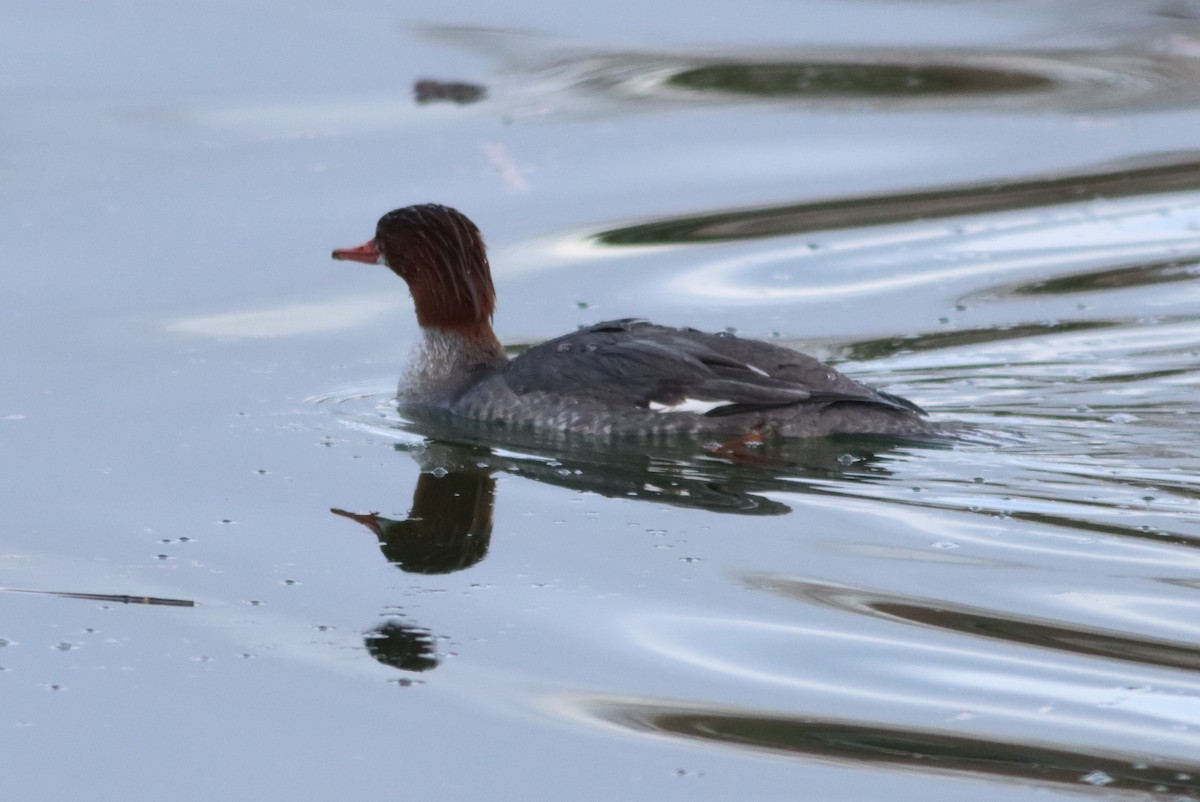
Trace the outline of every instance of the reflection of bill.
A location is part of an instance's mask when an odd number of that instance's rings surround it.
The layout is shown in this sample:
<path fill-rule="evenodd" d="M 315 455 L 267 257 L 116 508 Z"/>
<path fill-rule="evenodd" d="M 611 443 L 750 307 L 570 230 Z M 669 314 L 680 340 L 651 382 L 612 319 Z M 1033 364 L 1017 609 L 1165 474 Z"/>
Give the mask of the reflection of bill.
<path fill-rule="evenodd" d="M 382 553 L 388 561 L 406 572 L 424 574 L 445 574 L 469 568 L 479 562 L 487 554 L 492 528 L 493 496 L 495 481 L 489 473 L 481 471 L 442 474 L 423 473 L 419 476 L 410 514 L 406 520 L 389 519 L 374 513 L 358 514 L 334 508 L 331 512 L 361 523 L 377 535 Z"/>

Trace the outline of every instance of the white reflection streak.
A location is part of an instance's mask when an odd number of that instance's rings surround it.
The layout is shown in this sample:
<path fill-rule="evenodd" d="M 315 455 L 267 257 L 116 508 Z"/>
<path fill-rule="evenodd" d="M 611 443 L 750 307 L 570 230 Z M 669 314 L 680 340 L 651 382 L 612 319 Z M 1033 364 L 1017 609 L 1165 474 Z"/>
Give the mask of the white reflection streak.
<path fill-rule="evenodd" d="M 995 272 L 997 265 L 994 261 L 918 273 L 898 274 L 829 286 L 752 287 L 732 277 L 737 273 L 777 262 L 811 255 L 810 248 L 805 246 L 788 250 L 771 252 L 763 255 L 740 257 L 720 262 L 682 274 L 670 281 L 668 287 L 671 292 L 721 300 L 791 300 L 825 298 L 861 294 L 894 289 Z"/>
<path fill-rule="evenodd" d="M 483 152 L 490 166 L 507 186 L 514 192 L 525 195 L 529 190 L 529 184 L 526 178 L 526 170 L 520 167 L 512 157 L 504 144 L 495 142 L 485 142 L 482 146 Z"/>
<path fill-rule="evenodd" d="M 958 713 L 966 706 L 972 713 L 992 715 L 1000 719 L 1037 721 L 1040 727 L 1075 727 L 1087 734 L 1105 731 L 1127 738 L 1135 732 L 1157 744 L 1174 740 L 1186 749 L 1195 749 L 1195 735 L 1189 731 L 1164 733 L 1164 722 L 1200 724 L 1199 684 L 1157 680 L 1168 669 L 1134 673 L 1066 665 L 1061 661 L 1020 658 L 1008 654 L 928 644 L 912 640 L 750 620 L 656 616 L 646 616 L 630 621 L 627 630 L 635 643 L 650 652 L 727 677 L 814 692 L 827 702 L 829 694 L 850 697 L 859 702 L 869 700 L 909 708 L 918 706 Z M 840 650 L 862 645 L 874 651 L 874 664 L 886 664 L 889 674 L 881 675 L 876 682 L 827 680 L 758 668 L 730 657 L 701 652 L 695 644 L 713 644 L 741 640 L 748 634 L 772 638 L 785 638 L 795 646 L 803 642 L 810 653 L 838 654 Z M 1157 675 L 1152 685 L 1157 693 L 1171 693 L 1174 705 L 1162 713 L 1136 710 L 1123 717 L 1067 711 L 1055 707 L 1052 719 L 1032 708 L 994 702 L 1000 689 L 1027 701 L 1034 699 L 1065 700 L 1089 709 L 1123 703 L 1128 699 L 1096 698 L 1118 688 L 1147 687 L 1148 677 Z M 930 687 L 922 693 L 910 683 L 893 681 L 899 667 L 908 663 L 908 675 Z M 968 661 L 987 666 L 979 670 L 964 666 L 936 671 L 932 668 L 950 661 Z M 732 640 L 718 632 L 723 627 L 738 633 Z M 947 684 L 960 688 L 959 694 L 947 694 Z M 1047 671 L 1063 679 L 1038 676 Z M 730 647 L 743 656 L 745 648 Z M 1088 679 L 1093 685 L 1080 687 Z M 1133 717 L 1149 719 L 1139 723 Z"/>
<path fill-rule="evenodd" d="M 166 322 L 165 327 L 169 332 L 218 338 L 267 338 L 327 332 L 356 327 L 386 314 L 393 313 L 399 303 L 372 298 L 353 298 L 323 303 L 300 303 L 264 309 L 182 317 Z"/>
<path fill-rule="evenodd" d="M 1013 532 L 1011 521 L 973 523 L 968 519 L 979 515 L 956 508 L 949 509 L 950 517 L 942 518 L 930 516 L 930 505 L 911 506 L 895 503 L 882 506 L 874 502 L 881 500 L 895 502 L 895 490 L 886 486 L 860 485 L 842 495 L 825 497 L 808 494 L 765 493 L 768 498 L 799 507 L 822 507 L 841 515 L 852 509 L 855 515 L 870 515 L 884 519 L 890 532 L 903 524 L 930 540 L 943 539 L 963 545 L 970 544 L 1005 553 L 1028 553 L 1066 557 L 1072 560 L 1097 560 L 1125 565 L 1162 566 L 1177 570 L 1200 570 L 1200 558 L 1172 544 L 1103 540 L 1097 535 L 1076 532 L 1060 533 L 1062 527 L 1041 523 Z M 983 502 L 997 513 L 1006 511 L 994 497 L 984 497 Z M 1021 534 L 1038 542 L 1021 542 L 1015 538 Z M 999 543 L 995 535 L 1003 532 L 1009 536 Z"/>
<path fill-rule="evenodd" d="M 1133 594 L 1099 593 L 1076 591 L 1059 595 L 1057 600 L 1062 606 L 1075 609 L 1086 616 L 1102 612 L 1106 619 L 1130 632 L 1141 633 L 1156 633 L 1155 637 L 1164 637 L 1167 630 L 1171 630 L 1178 639 L 1190 638 L 1200 640 L 1200 627 L 1197 623 L 1200 611 L 1200 603 L 1193 600 L 1156 597 L 1150 598 Z"/>
<path fill-rule="evenodd" d="M 919 271 L 897 273 L 827 286 L 798 286 L 776 287 L 750 286 L 736 278 L 738 274 L 777 263 L 814 258 L 811 249 L 806 245 L 724 260 L 679 275 L 669 283 L 669 289 L 677 293 L 723 300 L 795 300 L 852 296 L 944 282 L 949 280 L 1031 268 L 1047 269 L 1080 263 L 1103 256 L 1106 260 L 1133 259 L 1159 254 L 1162 243 L 1140 246 L 1060 249 L 1056 252 L 1041 250 L 1018 256 L 1002 256 L 1002 249 L 985 253 L 985 257 L 962 265 L 923 269 Z M 838 250 L 856 250 L 871 247 L 860 242 Z M 890 271 L 895 265 L 884 265 Z M 980 252 L 978 244 L 973 252 Z"/>
<path fill-rule="evenodd" d="M 815 257 L 809 243 L 719 261 L 677 277 L 670 286 L 675 292 L 725 300 L 775 300 L 827 298 L 893 290 L 954 279 L 1022 269 L 1062 267 L 1098 259 L 1109 261 L 1163 256 L 1163 249 L 1171 245 L 1176 252 L 1200 249 L 1196 231 L 1198 210 L 1192 192 L 1038 210 L 998 213 L 989 217 L 949 218 L 937 221 L 935 225 L 873 227 L 839 237 L 837 232 L 811 232 L 832 238 L 821 250 L 829 256 L 895 249 L 914 245 L 939 248 L 929 259 L 972 259 L 970 264 L 896 273 L 892 262 L 880 266 L 892 274 L 829 286 L 750 286 L 729 277 L 774 264 Z M 1062 247 L 1066 233 L 1087 231 L 1088 236 L 1074 238 L 1095 245 Z"/>
<path fill-rule="evenodd" d="M 321 138 L 428 125 L 438 118 L 437 109 L 419 109 L 411 99 L 390 95 L 373 98 L 319 98 L 291 103 L 265 101 L 259 104 L 200 107 L 190 112 L 189 117 L 204 126 L 267 139 Z"/>

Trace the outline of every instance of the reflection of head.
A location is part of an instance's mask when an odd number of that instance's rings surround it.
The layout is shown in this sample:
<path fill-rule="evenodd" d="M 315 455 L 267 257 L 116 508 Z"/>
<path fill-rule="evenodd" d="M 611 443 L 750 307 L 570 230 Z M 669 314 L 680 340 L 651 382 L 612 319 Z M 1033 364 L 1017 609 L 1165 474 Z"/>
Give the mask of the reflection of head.
<path fill-rule="evenodd" d="M 473 472 L 452 472 L 440 477 L 425 472 L 419 476 L 409 517 L 401 522 L 372 513 L 364 515 L 333 509 L 334 513 L 357 521 L 375 532 L 385 558 L 406 572 L 425 574 L 444 574 L 466 569 L 481 561 L 487 554 L 491 536 L 494 481 L 487 473 Z"/>
<path fill-rule="evenodd" d="M 435 654 L 435 641 L 432 633 L 428 630 L 391 620 L 380 625 L 365 635 L 364 639 L 367 650 L 379 662 L 385 665 L 408 671 L 426 671 L 436 667 L 440 663 Z"/>

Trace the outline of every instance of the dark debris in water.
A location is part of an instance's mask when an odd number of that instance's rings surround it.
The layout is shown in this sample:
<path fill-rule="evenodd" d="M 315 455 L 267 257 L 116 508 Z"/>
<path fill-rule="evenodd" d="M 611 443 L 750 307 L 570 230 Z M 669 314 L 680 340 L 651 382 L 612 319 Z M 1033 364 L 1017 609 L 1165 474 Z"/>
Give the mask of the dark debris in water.
<path fill-rule="evenodd" d="M 450 102 L 461 105 L 478 102 L 486 97 L 487 89 L 483 86 L 466 82 L 444 81 L 429 79 L 422 79 L 415 82 L 413 89 L 416 102 L 420 104 L 426 104 L 436 102 Z"/>

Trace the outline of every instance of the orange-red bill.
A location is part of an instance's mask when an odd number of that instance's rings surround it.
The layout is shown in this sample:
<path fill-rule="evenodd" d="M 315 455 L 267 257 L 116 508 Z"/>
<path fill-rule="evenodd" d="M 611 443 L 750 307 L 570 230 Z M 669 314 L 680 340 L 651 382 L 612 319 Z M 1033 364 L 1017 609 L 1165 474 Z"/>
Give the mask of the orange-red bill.
<path fill-rule="evenodd" d="M 383 527 L 378 514 L 373 512 L 364 514 L 354 513 L 344 510 L 336 508 L 331 508 L 330 512 L 336 515 L 350 519 L 367 527 L 378 534 L 383 534 Z"/>
<path fill-rule="evenodd" d="M 359 246 L 350 248 L 337 249 L 332 252 L 332 258 L 339 260 L 343 260 L 356 261 L 369 264 L 375 264 L 380 263 L 381 258 L 374 239 Z"/>

